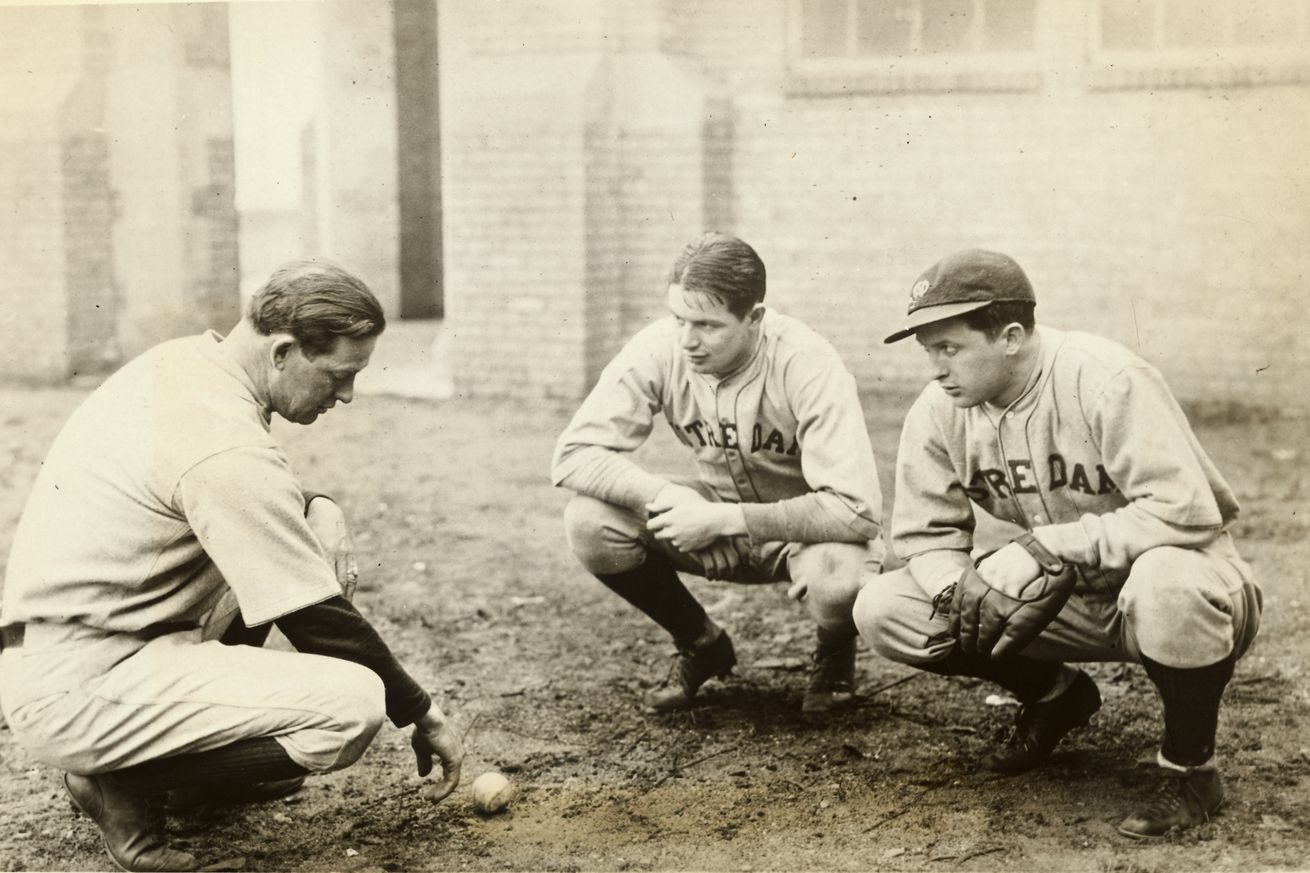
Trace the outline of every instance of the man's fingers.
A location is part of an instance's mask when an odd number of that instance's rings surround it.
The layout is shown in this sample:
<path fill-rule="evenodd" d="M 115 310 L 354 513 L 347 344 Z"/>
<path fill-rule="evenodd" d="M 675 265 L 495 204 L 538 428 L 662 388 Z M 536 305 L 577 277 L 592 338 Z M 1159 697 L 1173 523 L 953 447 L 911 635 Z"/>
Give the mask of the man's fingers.
<path fill-rule="evenodd" d="M 802 582 L 794 582 L 787 590 L 787 597 L 795 601 L 801 601 L 806 595 L 808 591 L 808 587 L 806 583 Z"/>
<path fill-rule="evenodd" d="M 438 802 L 451 794 L 459 783 L 461 767 L 458 763 L 452 766 L 443 766 L 443 778 L 429 787 L 426 793 L 433 802 Z"/>

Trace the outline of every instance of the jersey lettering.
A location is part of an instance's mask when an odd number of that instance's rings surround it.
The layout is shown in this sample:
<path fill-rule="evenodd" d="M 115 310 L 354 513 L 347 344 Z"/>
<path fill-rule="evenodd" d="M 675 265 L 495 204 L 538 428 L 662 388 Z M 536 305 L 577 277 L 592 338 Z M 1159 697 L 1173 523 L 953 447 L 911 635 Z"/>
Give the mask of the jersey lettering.
<path fill-rule="evenodd" d="M 723 447 L 733 449 L 743 448 L 735 422 L 722 422 L 717 425 L 701 420 L 697 420 L 673 427 L 674 432 L 683 443 L 692 447 Z M 751 430 L 750 453 L 770 452 L 780 455 L 794 457 L 800 453 L 799 439 L 794 436 L 789 448 L 784 434 L 775 428 L 769 428 L 766 436 L 764 425 L 756 423 Z"/>
<path fill-rule="evenodd" d="M 1012 495 L 1039 493 L 1040 489 L 1031 461 L 1025 458 L 1007 461 L 1009 475 L 998 469 L 983 468 L 974 471 L 964 490 L 969 499 L 977 503 L 982 503 L 990 499 L 1006 499 Z M 1048 457 L 1049 487 L 1051 492 L 1062 487 L 1089 495 L 1104 495 L 1120 491 L 1102 464 L 1095 465 L 1096 484 L 1094 486 L 1086 466 L 1080 462 L 1069 463 L 1062 455 L 1055 453 Z"/>

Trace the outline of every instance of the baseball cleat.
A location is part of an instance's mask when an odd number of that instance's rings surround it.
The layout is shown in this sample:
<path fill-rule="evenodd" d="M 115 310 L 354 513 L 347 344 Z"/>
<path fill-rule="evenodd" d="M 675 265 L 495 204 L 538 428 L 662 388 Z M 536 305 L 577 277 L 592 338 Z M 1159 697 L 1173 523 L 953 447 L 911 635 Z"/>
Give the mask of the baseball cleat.
<path fill-rule="evenodd" d="M 676 661 L 668 677 L 662 685 L 648 694 L 645 701 L 647 711 L 654 713 L 665 713 L 689 708 L 693 698 L 701 686 L 711 678 L 721 678 L 727 676 L 736 664 L 735 652 L 727 631 L 722 631 L 711 643 L 699 648 L 679 648 Z"/>
<path fill-rule="evenodd" d="M 813 656 L 808 685 L 802 703 L 802 715 L 807 716 L 825 716 L 836 710 L 849 706 L 854 701 L 854 679 L 857 649 L 857 636 L 853 634 L 848 638 L 835 641 L 820 639 Z"/>
<path fill-rule="evenodd" d="M 1053 700 L 1043 703 L 1026 704 L 1020 707 L 1014 727 L 1005 745 L 985 756 L 981 762 L 984 768 L 998 773 L 1013 774 L 1026 771 L 1044 762 L 1061 739 L 1072 730 L 1086 725 L 1101 705 L 1101 697 L 1095 684 L 1085 672 L 1079 670 L 1068 688 Z"/>
<path fill-rule="evenodd" d="M 1125 836 L 1138 839 L 1162 837 L 1174 829 L 1184 829 L 1208 822 L 1224 803 L 1224 792 L 1218 770 L 1212 766 L 1190 768 L 1184 771 L 1160 767 L 1160 781 L 1143 807 L 1126 818 L 1119 826 L 1118 831 Z"/>
<path fill-rule="evenodd" d="M 198 869 L 199 865 L 194 856 L 171 849 L 166 845 L 164 815 L 158 799 L 129 793 L 117 788 L 110 779 L 100 776 L 83 776 L 65 773 L 64 784 L 73 802 L 80 811 L 95 822 L 101 832 L 104 844 L 111 859 L 118 868 L 125 871 L 189 871 Z"/>

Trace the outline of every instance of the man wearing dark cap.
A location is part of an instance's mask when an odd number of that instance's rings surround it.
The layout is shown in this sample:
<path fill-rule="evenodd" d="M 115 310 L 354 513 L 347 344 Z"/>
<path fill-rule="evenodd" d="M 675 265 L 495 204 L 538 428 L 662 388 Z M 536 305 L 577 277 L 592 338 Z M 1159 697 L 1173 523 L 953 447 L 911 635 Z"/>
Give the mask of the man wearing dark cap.
<path fill-rule="evenodd" d="M 899 447 L 892 529 L 893 549 L 908 565 L 865 586 L 854 607 L 857 626 L 872 648 L 891 659 L 937 673 L 985 678 L 1009 690 L 1022 704 L 1009 742 L 981 760 L 986 769 L 1009 774 L 1039 766 L 1068 732 L 1086 724 L 1102 703 L 1094 681 L 1067 661 L 1140 662 L 1164 703 L 1164 735 L 1158 757 L 1159 788 L 1119 825 L 1129 837 L 1153 837 L 1206 822 L 1225 798 L 1213 753 L 1221 694 L 1258 630 L 1262 594 L 1227 532 L 1240 510 L 1231 490 L 1200 445 L 1159 372 L 1117 343 L 1087 334 L 1034 326 L 1034 291 L 1020 266 L 1003 254 L 970 249 L 947 257 L 924 273 L 912 287 L 906 324 L 885 342 L 914 336 L 928 354 L 933 378 L 907 415 Z M 958 592 L 974 562 L 975 505 L 1022 530 L 1015 540 L 980 559 L 974 579 L 1013 597 L 1052 568 L 1071 567 L 1076 581 L 1070 598 L 1036 638 L 1015 654 L 993 657 L 963 642 Z"/>

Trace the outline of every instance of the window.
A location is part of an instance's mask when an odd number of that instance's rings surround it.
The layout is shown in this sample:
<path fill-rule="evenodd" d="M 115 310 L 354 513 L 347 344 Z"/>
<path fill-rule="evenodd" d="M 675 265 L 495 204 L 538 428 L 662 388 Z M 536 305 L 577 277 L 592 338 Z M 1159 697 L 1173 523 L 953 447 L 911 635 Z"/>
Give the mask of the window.
<path fill-rule="evenodd" d="M 1034 36 L 1035 0 L 800 0 L 801 55 L 810 59 L 841 58 L 892 58 L 997 52 L 1032 51 Z"/>
<path fill-rule="evenodd" d="M 1093 51 L 1101 66 L 1092 83 L 1104 86 L 1177 86 L 1300 81 L 1310 78 L 1310 0 L 1095 0 Z"/>
<path fill-rule="evenodd" d="M 1025 90 L 1035 86 L 1036 0 L 791 0 L 791 70 L 794 82 L 827 90 L 915 90 L 943 88 Z"/>

